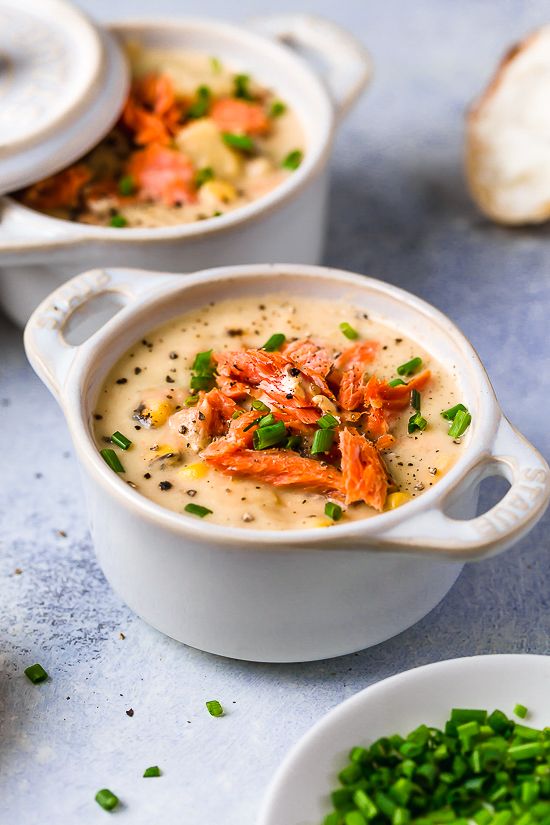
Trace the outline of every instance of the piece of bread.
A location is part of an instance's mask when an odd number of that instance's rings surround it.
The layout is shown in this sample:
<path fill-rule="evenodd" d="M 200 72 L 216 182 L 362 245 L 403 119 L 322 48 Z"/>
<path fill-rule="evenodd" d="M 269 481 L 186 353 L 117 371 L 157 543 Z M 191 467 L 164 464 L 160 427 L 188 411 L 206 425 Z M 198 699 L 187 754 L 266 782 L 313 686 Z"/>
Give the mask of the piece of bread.
<path fill-rule="evenodd" d="M 478 206 L 488 217 L 502 224 L 514 225 L 542 223 L 550 218 L 550 24 L 528 36 L 505 55 L 489 85 L 468 113 L 466 129 L 466 174 L 471 193 Z"/>

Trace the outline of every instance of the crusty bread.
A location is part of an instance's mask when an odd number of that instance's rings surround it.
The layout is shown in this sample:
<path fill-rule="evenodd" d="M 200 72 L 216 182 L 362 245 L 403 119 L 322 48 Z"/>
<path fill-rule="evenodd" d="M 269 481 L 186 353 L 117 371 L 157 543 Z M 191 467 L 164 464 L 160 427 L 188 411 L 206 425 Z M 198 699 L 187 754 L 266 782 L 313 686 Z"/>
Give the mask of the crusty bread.
<path fill-rule="evenodd" d="M 496 222 L 512 225 L 540 223 L 550 219 L 550 24 L 530 35 L 506 54 L 487 88 L 468 113 L 466 131 L 466 174 L 473 198 L 484 213 Z"/>

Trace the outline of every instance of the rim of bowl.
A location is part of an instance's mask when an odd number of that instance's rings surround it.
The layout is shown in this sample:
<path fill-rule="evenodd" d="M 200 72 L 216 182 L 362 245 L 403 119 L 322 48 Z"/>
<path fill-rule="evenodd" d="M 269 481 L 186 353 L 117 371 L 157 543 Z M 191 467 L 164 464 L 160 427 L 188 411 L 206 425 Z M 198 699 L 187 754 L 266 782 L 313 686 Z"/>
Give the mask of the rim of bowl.
<path fill-rule="evenodd" d="M 192 238 L 228 230 L 245 222 L 250 222 L 277 208 L 289 199 L 325 166 L 334 134 L 336 122 L 336 111 L 328 92 L 321 79 L 303 58 L 280 43 L 246 28 L 219 20 L 195 17 L 148 17 L 131 18 L 107 23 L 106 29 L 116 35 L 132 29 L 172 29 L 211 31 L 215 29 L 221 33 L 239 39 L 253 48 L 261 46 L 266 55 L 288 61 L 314 85 L 325 108 L 324 119 L 309 140 L 302 163 L 291 175 L 267 194 L 236 209 L 205 220 L 158 227 L 126 227 L 123 232 L 116 228 L 73 222 L 51 216 L 26 206 L 9 193 L 2 196 L 9 209 L 22 212 L 47 229 L 64 230 L 58 239 L 36 238 L 37 246 L 42 241 L 47 248 L 92 240 L 132 242 Z M 301 124 L 303 120 L 299 107 L 293 106 Z"/>
<path fill-rule="evenodd" d="M 147 294 L 122 308 L 97 332 L 83 344 L 71 367 L 67 385 L 72 385 L 72 392 L 66 390 L 62 395 L 61 404 L 73 436 L 76 451 L 96 480 L 126 507 L 172 531 L 190 535 L 202 541 L 240 547 L 244 544 L 293 550 L 292 545 L 330 545 L 339 540 L 354 539 L 363 543 L 361 550 L 369 549 L 368 538 L 374 544 L 383 537 L 385 528 L 390 528 L 420 512 L 432 510 L 450 494 L 476 466 L 488 445 L 502 414 L 490 381 L 478 355 L 466 337 L 446 315 L 427 302 L 402 289 L 370 277 L 328 267 L 284 264 L 266 264 L 212 268 L 188 275 L 180 282 L 173 273 L 157 273 L 172 275 L 176 281 L 161 284 L 155 292 Z M 260 292 L 262 278 L 269 278 L 276 274 L 284 274 L 294 277 L 323 279 L 382 293 L 409 305 L 417 312 L 439 325 L 462 351 L 461 368 L 475 372 L 483 414 L 474 416 L 467 441 L 461 454 L 453 466 L 438 483 L 418 497 L 393 510 L 379 513 L 372 517 L 344 523 L 336 523 L 325 529 L 305 528 L 282 530 L 268 530 L 233 527 L 209 522 L 164 508 L 134 489 L 110 469 L 99 454 L 82 405 L 83 390 L 94 367 L 98 345 L 115 337 L 134 315 L 144 308 L 161 305 L 172 297 L 196 285 L 244 278 L 257 279 Z M 145 326 L 136 339 L 148 331 Z"/>

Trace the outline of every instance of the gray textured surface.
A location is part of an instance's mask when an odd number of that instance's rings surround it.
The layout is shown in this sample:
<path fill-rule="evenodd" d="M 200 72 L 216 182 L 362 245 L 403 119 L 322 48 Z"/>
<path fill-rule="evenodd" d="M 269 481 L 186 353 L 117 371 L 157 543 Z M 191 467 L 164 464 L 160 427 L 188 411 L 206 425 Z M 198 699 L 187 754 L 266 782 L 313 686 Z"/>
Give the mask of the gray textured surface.
<path fill-rule="evenodd" d="M 548 515 L 532 534 L 504 557 L 467 568 L 445 601 L 420 624 L 393 640 L 370 651 L 337 660 L 299 666 L 248 665 L 204 655 L 162 637 L 133 616 L 109 589 L 96 563 L 87 531 L 77 471 L 61 413 L 25 362 L 19 332 L 4 321 L 0 335 L 2 495 L 0 501 L 2 548 L 0 559 L 0 710 L 1 716 L 0 819 L 1 823 L 101 823 L 107 815 L 92 801 L 98 787 L 110 786 L 125 802 L 117 817 L 131 825 L 180 824 L 252 825 L 262 791 L 289 746 L 330 707 L 371 682 L 407 668 L 443 658 L 487 652 L 549 652 L 550 612 L 549 606 Z M 485 80 L 495 59 L 509 42 L 550 15 L 547 3 L 422 0 L 416 4 L 389 0 L 302 3 L 295 8 L 327 14 L 354 29 L 372 51 L 377 66 L 374 86 L 343 128 L 336 145 L 326 262 L 384 278 L 420 294 L 448 313 L 470 337 L 485 362 L 505 411 L 548 458 L 550 443 L 547 409 L 550 387 L 548 322 L 550 295 L 548 230 L 506 231 L 487 225 L 470 206 L 461 177 L 462 116 L 465 105 Z M 52 675 L 50 682 L 34 688 L 22 674 L 23 668 L 38 659 Z M 148 0 L 118 0 L 116 16 L 153 12 Z M 190 2 L 155 0 L 154 11 L 198 13 Z M 224 719 L 209 718 L 203 701 L 217 696 L 229 711 Z M 202 0 L 201 13 L 237 16 L 220 0 Z M 82 5 L 107 20 L 113 6 L 106 0 L 88 0 Z M 268 2 L 240 2 L 239 17 L 269 9 Z M 160 764 L 163 778 L 145 781 L 140 774 L 149 764 Z"/>

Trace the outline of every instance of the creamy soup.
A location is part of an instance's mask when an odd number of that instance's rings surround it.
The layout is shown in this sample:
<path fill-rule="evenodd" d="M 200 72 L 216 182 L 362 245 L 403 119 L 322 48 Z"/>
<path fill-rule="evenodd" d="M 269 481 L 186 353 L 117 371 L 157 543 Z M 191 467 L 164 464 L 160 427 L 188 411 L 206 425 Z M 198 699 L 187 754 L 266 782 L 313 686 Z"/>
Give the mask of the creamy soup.
<path fill-rule="evenodd" d="M 28 206 L 59 218 L 91 224 L 118 227 L 150 227 L 191 222 L 217 216 L 260 198 L 280 184 L 300 166 L 304 153 L 304 136 L 296 115 L 275 93 L 214 57 L 193 52 L 147 50 L 128 44 L 133 80 L 131 91 L 119 121 L 109 135 L 81 160 L 55 175 L 29 187 L 17 195 Z"/>
<path fill-rule="evenodd" d="M 216 302 L 181 316 L 148 334 L 122 357 L 108 375 L 99 394 L 93 424 L 97 445 L 108 464 L 143 495 L 172 510 L 225 525 L 270 529 L 332 526 L 337 522 L 367 518 L 383 510 L 400 506 L 436 484 L 457 459 L 471 418 L 457 393 L 456 376 L 442 367 L 414 340 L 344 303 L 269 295 Z"/>

